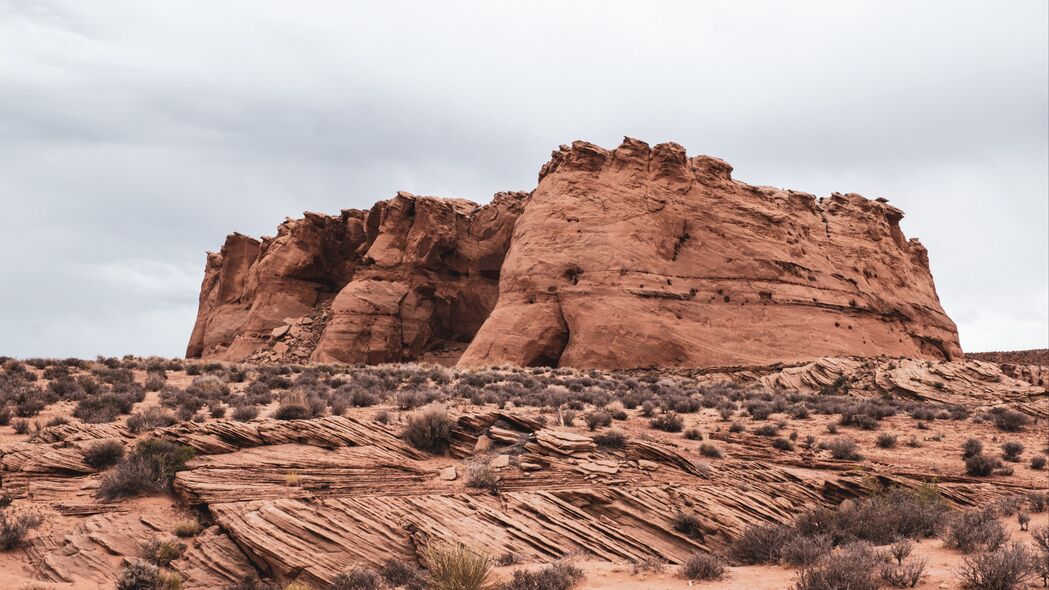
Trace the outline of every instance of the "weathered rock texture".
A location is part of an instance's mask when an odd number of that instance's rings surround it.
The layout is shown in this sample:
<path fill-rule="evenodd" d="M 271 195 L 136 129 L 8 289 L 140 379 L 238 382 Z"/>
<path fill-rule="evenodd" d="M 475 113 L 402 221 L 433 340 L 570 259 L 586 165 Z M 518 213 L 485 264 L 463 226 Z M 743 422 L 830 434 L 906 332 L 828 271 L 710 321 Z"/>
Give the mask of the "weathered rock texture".
<path fill-rule="evenodd" d="M 562 147 L 542 169 L 538 186 L 531 194 L 499 194 L 489 206 L 403 194 L 365 211 L 344 211 L 339 218 L 313 214 L 281 225 L 278 237 L 259 242 L 240 235 L 229 236 L 221 253 L 209 255 L 197 323 L 187 353 L 190 357 L 262 361 L 383 362 L 444 357 L 465 366 L 504 364 L 617 368 L 655 366 L 693 367 L 799 361 L 832 355 L 888 356 L 951 360 L 962 356 L 954 324 L 940 306 L 923 246 L 900 231 L 901 210 L 851 193 L 820 198 L 794 191 L 752 186 L 731 179 L 729 164 L 706 156 L 688 158 L 679 144 L 649 145 L 629 138 L 614 151 L 583 142 Z"/>

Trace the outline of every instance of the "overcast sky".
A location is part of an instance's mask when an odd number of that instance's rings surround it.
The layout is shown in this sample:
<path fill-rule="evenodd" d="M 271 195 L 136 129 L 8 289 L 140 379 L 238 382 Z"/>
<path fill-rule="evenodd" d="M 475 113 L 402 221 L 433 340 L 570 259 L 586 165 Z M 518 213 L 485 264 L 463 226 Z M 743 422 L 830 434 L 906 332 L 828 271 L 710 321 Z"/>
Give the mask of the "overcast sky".
<path fill-rule="evenodd" d="M 496 190 L 530 190 L 551 149 L 579 138 L 614 148 L 625 134 L 654 143 L 669 141 L 728 160 L 740 180 L 827 195 L 834 190 L 886 198 L 905 211 L 904 232 L 927 245 L 942 305 L 959 326 L 962 347 L 969 351 L 1046 347 L 1049 334 L 1049 17 L 1046 0 L 966 1 L 477 2 L 67 1 L 0 0 L 0 354 L 22 356 L 183 355 L 194 318 L 206 250 L 216 250 L 230 231 L 269 236 L 286 216 L 367 207 L 400 191 L 487 201 Z"/>

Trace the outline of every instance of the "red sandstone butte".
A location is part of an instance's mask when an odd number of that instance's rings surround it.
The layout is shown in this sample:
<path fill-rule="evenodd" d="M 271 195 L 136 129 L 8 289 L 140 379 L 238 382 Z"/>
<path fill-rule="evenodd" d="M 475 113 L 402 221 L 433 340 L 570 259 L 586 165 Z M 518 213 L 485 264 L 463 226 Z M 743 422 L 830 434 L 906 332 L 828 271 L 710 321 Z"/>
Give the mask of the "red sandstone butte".
<path fill-rule="evenodd" d="M 277 237 L 259 241 L 237 234 L 229 236 L 220 253 L 208 255 L 197 320 L 186 356 L 225 360 L 370 363 L 435 360 L 463 365 L 543 365 L 606 368 L 750 365 L 839 355 L 912 357 L 949 360 L 962 357 L 955 326 L 939 304 L 925 249 L 916 239 L 907 240 L 899 226 L 903 213 L 884 202 L 849 193 L 820 198 L 802 192 L 752 186 L 732 179 L 729 164 L 708 156 L 689 157 L 677 143 L 650 145 L 628 137 L 615 151 L 584 142 L 561 147 L 541 170 L 537 187 L 530 193 L 498 193 L 489 205 L 401 193 L 367 211 L 347 210 L 337 217 L 310 213 L 280 225 Z"/>

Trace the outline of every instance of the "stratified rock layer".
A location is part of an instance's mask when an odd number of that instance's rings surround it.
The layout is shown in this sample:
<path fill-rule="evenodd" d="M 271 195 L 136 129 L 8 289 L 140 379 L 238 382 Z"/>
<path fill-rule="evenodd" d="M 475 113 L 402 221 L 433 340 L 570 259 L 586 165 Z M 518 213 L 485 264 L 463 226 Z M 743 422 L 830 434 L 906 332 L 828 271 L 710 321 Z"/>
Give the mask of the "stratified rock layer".
<path fill-rule="evenodd" d="M 732 179 L 729 164 L 706 156 L 688 158 L 679 144 L 649 145 L 629 138 L 615 151 L 582 142 L 562 147 L 542 169 L 538 186 L 531 194 L 499 194 L 489 205 L 400 194 L 365 211 L 344 211 L 341 217 L 308 216 L 282 225 L 278 236 L 258 242 L 240 235 L 231 235 L 221 253 L 209 255 L 198 318 L 187 354 L 192 357 L 261 361 L 380 362 L 440 359 L 466 366 L 507 364 L 616 368 L 663 366 L 694 367 L 800 361 L 831 355 L 885 356 L 951 360 L 962 356 L 955 326 L 939 304 L 923 245 L 905 238 L 899 226 L 903 213 L 882 201 L 841 193 L 820 199 L 806 193 L 747 185 Z"/>

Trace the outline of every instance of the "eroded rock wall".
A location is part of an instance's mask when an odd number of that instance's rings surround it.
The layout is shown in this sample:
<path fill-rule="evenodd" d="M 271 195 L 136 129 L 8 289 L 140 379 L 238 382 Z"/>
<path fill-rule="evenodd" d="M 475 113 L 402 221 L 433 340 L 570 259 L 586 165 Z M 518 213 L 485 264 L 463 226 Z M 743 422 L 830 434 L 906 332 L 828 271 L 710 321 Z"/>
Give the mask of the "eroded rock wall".
<path fill-rule="evenodd" d="M 395 198 L 377 203 L 370 211 L 346 210 L 339 217 L 307 213 L 303 219 L 285 221 L 278 229 L 278 236 L 259 241 L 238 234 L 230 235 L 220 253 L 209 253 L 197 319 L 186 356 L 233 361 L 301 361 L 377 363 L 419 359 L 425 351 L 457 343 L 465 346 L 496 305 L 499 271 L 524 194 L 500 193 L 485 207 L 459 199 L 442 199 L 399 193 Z"/>
<path fill-rule="evenodd" d="M 748 185 L 731 179 L 729 164 L 703 155 L 689 159 L 677 144 L 648 145 L 628 138 L 618 149 L 609 151 L 583 141 L 561 149 L 546 166 L 515 228 L 515 238 L 502 269 L 498 305 L 459 362 L 464 365 L 556 363 L 575 367 L 702 366 L 788 361 L 830 355 L 880 355 L 950 359 L 961 356 L 955 325 L 940 307 L 923 245 L 905 238 L 898 224 L 903 212 L 885 203 L 846 193 L 822 199 L 800 192 Z"/>
<path fill-rule="evenodd" d="M 372 363 L 418 360 L 441 354 L 465 366 L 507 364 L 616 368 L 665 366 L 694 367 L 798 361 L 833 355 L 888 356 L 949 360 L 961 357 L 956 328 L 939 303 L 924 247 L 900 231 L 901 211 L 882 201 L 845 193 L 823 198 L 795 191 L 751 186 L 732 179 L 729 164 L 707 156 L 688 157 L 681 146 L 671 143 L 653 146 L 629 138 L 612 151 L 582 141 L 559 149 L 541 171 L 538 187 L 531 193 L 501 193 L 486 207 L 466 201 L 401 194 L 366 211 L 349 210 L 336 217 L 313 214 L 283 223 L 275 239 L 231 235 L 220 253 L 209 254 L 198 318 L 186 355 L 227 360 Z"/>

